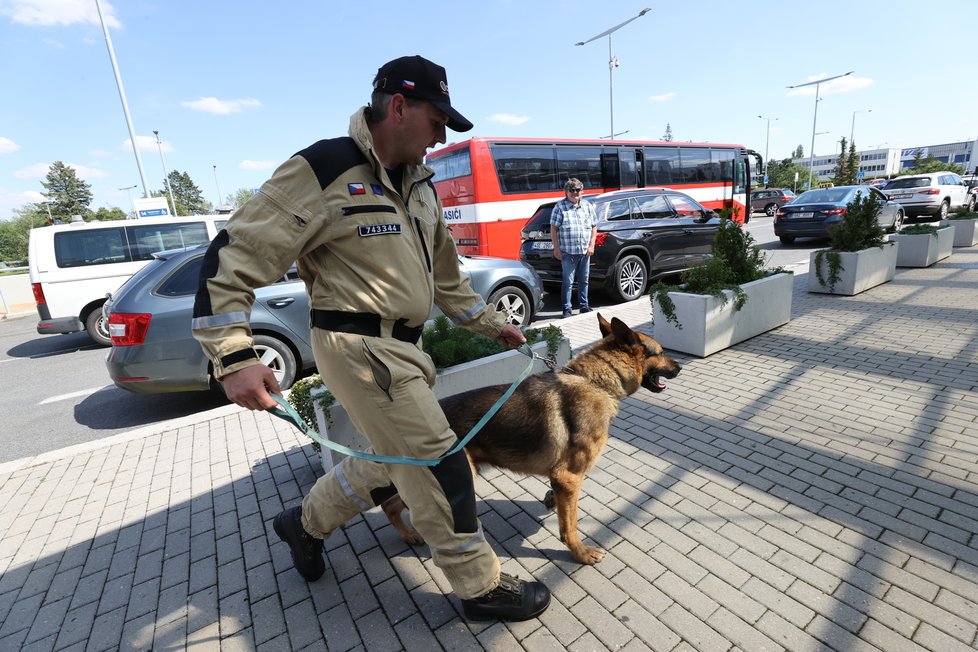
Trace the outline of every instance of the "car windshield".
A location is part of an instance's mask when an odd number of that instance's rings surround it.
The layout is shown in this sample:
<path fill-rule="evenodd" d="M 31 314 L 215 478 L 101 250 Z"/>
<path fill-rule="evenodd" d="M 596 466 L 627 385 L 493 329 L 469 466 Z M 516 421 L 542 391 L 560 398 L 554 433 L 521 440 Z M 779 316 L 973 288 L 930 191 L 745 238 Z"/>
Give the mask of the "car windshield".
<path fill-rule="evenodd" d="M 930 179 L 926 177 L 920 178 L 910 178 L 896 179 L 889 182 L 886 186 L 887 190 L 903 188 L 907 188 L 928 187 L 930 184 Z"/>
<path fill-rule="evenodd" d="M 816 189 L 807 191 L 798 196 L 791 204 L 816 203 L 841 203 L 846 201 L 852 189 L 844 188 L 827 188 L 825 189 Z"/>

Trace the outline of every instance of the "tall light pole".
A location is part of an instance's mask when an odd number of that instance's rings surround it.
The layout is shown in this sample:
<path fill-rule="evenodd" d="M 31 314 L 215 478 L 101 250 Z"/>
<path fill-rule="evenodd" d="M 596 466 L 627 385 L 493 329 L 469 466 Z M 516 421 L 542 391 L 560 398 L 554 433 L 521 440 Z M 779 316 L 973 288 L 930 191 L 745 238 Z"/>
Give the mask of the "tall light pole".
<path fill-rule="evenodd" d="M 814 160 L 810 159 L 810 176 L 808 185 L 809 189 L 812 189 L 812 178 L 811 173 L 813 170 L 813 161 Z M 830 134 L 830 131 L 824 131 L 822 132 L 818 132 L 814 134 L 814 136 Z M 814 137 L 813 142 L 814 144 Z"/>
<path fill-rule="evenodd" d="M 135 132 L 130 115 L 126 97 L 122 81 L 108 29 L 104 21 L 99 1 L 95 0 L 95 4 L 104 35 L 120 98 L 122 105 L 139 174 L 143 187 L 144 197 L 149 198 L 150 196 L 136 139 Z"/>
<path fill-rule="evenodd" d="M 767 131 L 765 152 L 764 165 L 764 173 L 766 177 L 768 166 L 769 139 L 770 131 L 770 123 L 772 120 L 776 121 L 780 118 L 774 117 L 774 118 L 758 115 L 758 118 L 762 119 L 767 121 Z M 767 182 L 765 180 L 765 186 L 767 186 Z"/>
<path fill-rule="evenodd" d="M 158 135 L 159 131 L 157 130 L 152 131 L 156 137 L 159 152 L 164 173 L 165 182 L 168 190 L 173 209 L 173 216 L 177 216 L 177 208 L 172 190 L 172 185 L 169 179 L 162 151 L 161 142 Z"/>
<path fill-rule="evenodd" d="M 222 205 L 223 200 L 223 196 L 221 193 L 216 170 L 216 165 L 213 165 L 214 176 L 218 194 L 218 202 L 215 206 L 215 211 L 218 206 Z"/>
<path fill-rule="evenodd" d="M 581 42 L 575 43 L 575 46 L 582 46 L 597 39 L 608 36 L 609 61 L 609 89 L 610 111 L 610 124 L 609 137 L 613 138 L 615 133 L 614 124 L 613 81 L 613 73 L 615 68 L 619 66 L 617 58 L 613 56 L 612 49 L 612 34 L 626 25 L 649 12 L 652 8 L 645 8 L 635 16 L 601 33 Z"/>
<path fill-rule="evenodd" d="M 136 185 L 132 185 L 124 188 L 119 188 L 120 191 L 127 191 L 132 211 L 131 215 L 134 217 L 135 215 L 135 209 L 134 205 L 132 201 L 131 190 L 137 187 Z"/>
<path fill-rule="evenodd" d="M 872 112 L 872 109 L 868 109 L 864 110 L 857 110 L 852 112 L 852 122 L 849 142 L 851 147 L 853 142 L 854 132 L 854 127 L 855 117 L 857 113 L 862 112 L 868 112 L 866 113 Z"/>
<path fill-rule="evenodd" d="M 811 145 L 812 149 L 810 153 L 810 164 L 809 189 L 811 186 L 813 171 L 813 166 L 815 133 L 817 120 L 817 111 L 819 99 L 819 88 L 820 84 L 840 78 L 851 74 L 855 71 L 850 71 L 846 73 L 801 84 L 786 87 L 792 89 L 815 85 L 815 107 L 813 120 L 812 137 Z"/>

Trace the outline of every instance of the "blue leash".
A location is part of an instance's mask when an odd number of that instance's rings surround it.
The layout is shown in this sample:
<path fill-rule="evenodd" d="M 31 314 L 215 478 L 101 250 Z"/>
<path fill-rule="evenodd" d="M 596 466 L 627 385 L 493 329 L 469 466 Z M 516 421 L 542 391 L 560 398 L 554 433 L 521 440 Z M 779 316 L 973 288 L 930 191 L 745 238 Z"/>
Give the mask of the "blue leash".
<path fill-rule="evenodd" d="M 355 450 L 324 438 L 301 417 L 298 413 L 280 394 L 270 394 L 280 407 L 267 410 L 273 415 L 287 421 L 295 426 L 317 443 L 341 454 L 377 462 L 395 464 L 406 464 L 420 466 L 435 466 L 444 459 L 462 450 L 466 444 L 470 441 L 496 413 L 503 403 L 510 398 L 520 383 L 528 377 L 532 371 L 535 355 L 529 345 L 524 343 L 517 350 L 531 358 L 526 368 L 474 426 L 466 436 L 447 452 L 439 457 L 432 459 L 379 455 Z"/>

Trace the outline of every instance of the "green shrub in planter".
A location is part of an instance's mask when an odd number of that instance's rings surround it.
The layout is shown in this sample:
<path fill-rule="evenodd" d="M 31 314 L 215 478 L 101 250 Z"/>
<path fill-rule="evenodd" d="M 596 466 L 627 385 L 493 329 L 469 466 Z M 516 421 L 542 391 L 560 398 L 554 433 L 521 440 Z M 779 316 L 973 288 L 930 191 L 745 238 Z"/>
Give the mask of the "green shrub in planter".
<path fill-rule="evenodd" d="M 765 260 L 764 255 L 750 233 L 735 222 L 724 216 L 714 237 L 712 255 L 706 262 L 680 273 L 680 285 L 666 285 L 660 281 L 649 290 L 652 303 L 658 302 L 668 321 L 681 328 L 675 313 L 675 306 L 667 292 L 681 292 L 714 296 L 724 304 L 729 300 L 724 290 L 733 291 L 735 309 L 740 310 L 748 298 L 741 285 L 787 271 L 782 267 L 771 269 L 764 268 Z"/>
<path fill-rule="evenodd" d="M 898 233 L 901 235 L 918 235 L 929 234 L 936 237 L 938 228 L 929 224 L 917 224 L 903 227 Z"/>
<path fill-rule="evenodd" d="M 847 205 L 846 212 L 841 222 L 829 231 L 832 244 L 829 249 L 817 252 L 815 259 L 816 275 L 821 286 L 828 286 L 830 291 L 834 291 L 836 283 L 840 280 L 841 261 L 840 252 L 855 252 L 876 247 L 881 248 L 886 244 L 885 231 L 878 223 L 877 219 L 882 207 L 878 198 L 871 194 L 864 198 L 862 192 L 858 192 L 854 200 Z M 827 282 L 823 275 L 822 264 L 824 259 L 827 263 L 829 275 Z"/>
<path fill-rule="evenodd" d="M 970 212 L 965 208 L 962 207 L 955 210 L 952 214 L 947 217 L 947 219 L 952 220 L 965 220 L 978 219 L 978 212 Z"/>

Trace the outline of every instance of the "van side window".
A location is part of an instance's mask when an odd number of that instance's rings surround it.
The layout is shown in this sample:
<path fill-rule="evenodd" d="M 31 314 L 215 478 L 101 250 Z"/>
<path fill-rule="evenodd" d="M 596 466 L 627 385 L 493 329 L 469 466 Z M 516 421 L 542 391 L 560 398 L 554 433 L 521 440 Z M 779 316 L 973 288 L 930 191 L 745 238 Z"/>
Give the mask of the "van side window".
<path fill-rule="evenodd" d="M 54 238 L 55 262 L 59 268 L 65 268 L 125 262 L 129 261 L 124 230 L 122 226 L 113 228 L 55 233 Z"/>
<path fill-rule="evenodd" d="M 209 243 L 210 241 L 205 224 L 201 222 L 194 223 L 132 226 L 126 227 L 129 238 L 131 256 L 132 260 L 150 260 L 154 252 L 183 248 Z"/>

